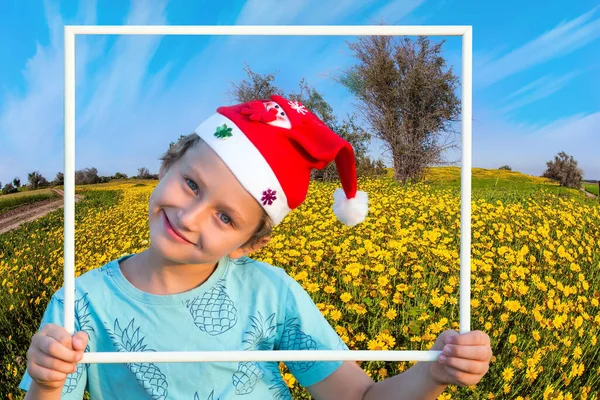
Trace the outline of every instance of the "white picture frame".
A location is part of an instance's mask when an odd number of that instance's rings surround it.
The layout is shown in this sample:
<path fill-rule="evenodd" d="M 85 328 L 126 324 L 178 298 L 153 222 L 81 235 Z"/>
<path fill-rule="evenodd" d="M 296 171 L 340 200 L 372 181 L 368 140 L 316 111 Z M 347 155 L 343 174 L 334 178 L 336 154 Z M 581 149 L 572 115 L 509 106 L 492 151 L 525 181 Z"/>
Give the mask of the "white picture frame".
<path fill-rule="evenodd" d="M 244 35 L 345 36 L 378 35 L 409 36 L 462 36 L 462 66 L 461 129 L 462 152 L 461 167 L 460 280 L 460 333 L 470 332 L 471 184 L 472 118 L 472 26 L 248 26 L 133 26 L 82 26 L 66 25 L 64 29 L 64 67 L 65 81 L 64 135 L 65 147 L 64 200 L 64 328 L 73 335 L 74 331 L 75 272 L 74 268 L 75 192 L 75 35 Z M 344 351 L 314 350 L 296 351 L 200 351 L 196 352 L 182 351 L 160 352 L 86 352 L 79 363 L 194 362 L 253 361 L 397 361 L 436 361 L 441 351 L 376 351 L 354 350 Z"/>

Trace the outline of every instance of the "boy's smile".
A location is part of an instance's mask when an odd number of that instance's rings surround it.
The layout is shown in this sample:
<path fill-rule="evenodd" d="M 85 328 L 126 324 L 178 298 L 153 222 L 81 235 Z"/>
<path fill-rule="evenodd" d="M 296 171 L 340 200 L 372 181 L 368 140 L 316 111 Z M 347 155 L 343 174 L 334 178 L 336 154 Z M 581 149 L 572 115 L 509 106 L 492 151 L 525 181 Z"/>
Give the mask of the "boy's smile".
<path fill-rule="evenodd" d="M 182 242 L 194 245 L 196 245 L 196 244 L 187 239 L 181 234 L 179 233 L 178 229 L 174 228 L 170 222 L 166 213 L 163 209 L 162 211 L 162 217 L 164 230 L 168 233 L 167 234 L 176 240 Z"/>

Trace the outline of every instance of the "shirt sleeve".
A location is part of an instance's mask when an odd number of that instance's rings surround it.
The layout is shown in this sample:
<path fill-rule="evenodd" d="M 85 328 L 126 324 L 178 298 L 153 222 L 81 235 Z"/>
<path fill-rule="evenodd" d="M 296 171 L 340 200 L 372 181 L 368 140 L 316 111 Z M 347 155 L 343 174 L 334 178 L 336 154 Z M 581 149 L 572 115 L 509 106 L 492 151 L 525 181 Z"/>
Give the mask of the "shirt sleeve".
<path fill-rule="evenodd" d="M 77 371 L 68 375 L 63 389 L 61 399 L 74 400 L 79 400 L 83 399 L 87 381 L 87 369 L 86 364 L 80 364 L 77 364 Z M 44 313 L 38 332 L 42 329 L 43 326 L 49 323 L 64 326 L 64 313 L 63 298 L 58 294 L 62 292 L 62 289 L 53 295 Z M 27 369 L 26 370 L 19 385 L 20 390 L 28 391 L 32 381 Z M 75 331 L 80 330 L 78 321 L 76 317 L 75 322 Z"/>
<path fill-rule="evenodd" d="M 285 308 L 283 327 L 278 350 L 350 350 L 325 318 L 308 294 L 301 285 L 288 275 L 288 290 Z M 342 365 L 343 361 L 286 361 L 285 364 L 294 376 L 303 387 L 308 387 L 326 378 Z"/>

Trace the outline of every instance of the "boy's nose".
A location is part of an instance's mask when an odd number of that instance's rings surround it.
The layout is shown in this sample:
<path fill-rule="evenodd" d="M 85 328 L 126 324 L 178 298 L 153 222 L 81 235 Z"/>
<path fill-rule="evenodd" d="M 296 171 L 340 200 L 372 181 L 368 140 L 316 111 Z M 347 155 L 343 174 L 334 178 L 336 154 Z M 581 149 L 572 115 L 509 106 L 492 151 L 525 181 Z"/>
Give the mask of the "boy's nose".
<path fill-rule="evenodd" d="M 180 222 L 182 226 L 186 231 L 195 232 L 199 232 L 202 226 L 206 224 L 207 221 L 210 216 L 210 211 L 205 202 L 201 202 L 197 203 L 193 203 L 186 207 L 181 209 L 179 215 Z"/>

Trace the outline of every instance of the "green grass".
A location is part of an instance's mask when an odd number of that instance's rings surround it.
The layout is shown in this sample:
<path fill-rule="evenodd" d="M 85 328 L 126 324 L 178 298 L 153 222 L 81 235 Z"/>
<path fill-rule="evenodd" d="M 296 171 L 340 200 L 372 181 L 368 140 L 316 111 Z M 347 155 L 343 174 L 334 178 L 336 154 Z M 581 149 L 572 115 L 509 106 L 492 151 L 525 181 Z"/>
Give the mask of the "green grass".
<path fill-rule="evenodd" d="M 599 194 L 599 188 L 598 184 L 590 183 L 584 183 L 583 185 L 585 189 L 585 190 L 598 196 Z"/>
<path fill-rule="evenodd" d="M 501 201 L 505 203 L 525 202 L 529 199 L 534 199 L 553 194 L 557 199 L 571 197 L 581 204 L 594 205 L 597 200 L 589 198 L 580 190 L 561 186 L 556 182 L 524 174 L 517 171 L 496 170 L 492 169 L 473 168 L 471 175 L 471 200 L 484 199 L 489 202 Z M 460 196 L 461 180 L 461 172 L 460 167 L 440 167 L 432 170 L 444 171 L 444 176 L 436 178 L 434 174 L 425 181 L 434 190 L 448 190 Z M 596 193 L 599 186 L 596 185 Z"/>
<path fill-rule="evenodd" d="M 48 189 L 39 189 L 41 190 L 19 192 L 0 196 L 0 214 L 20 206 L 41 201 L 48 199 L 60 198 L 62 197 Z"/>

